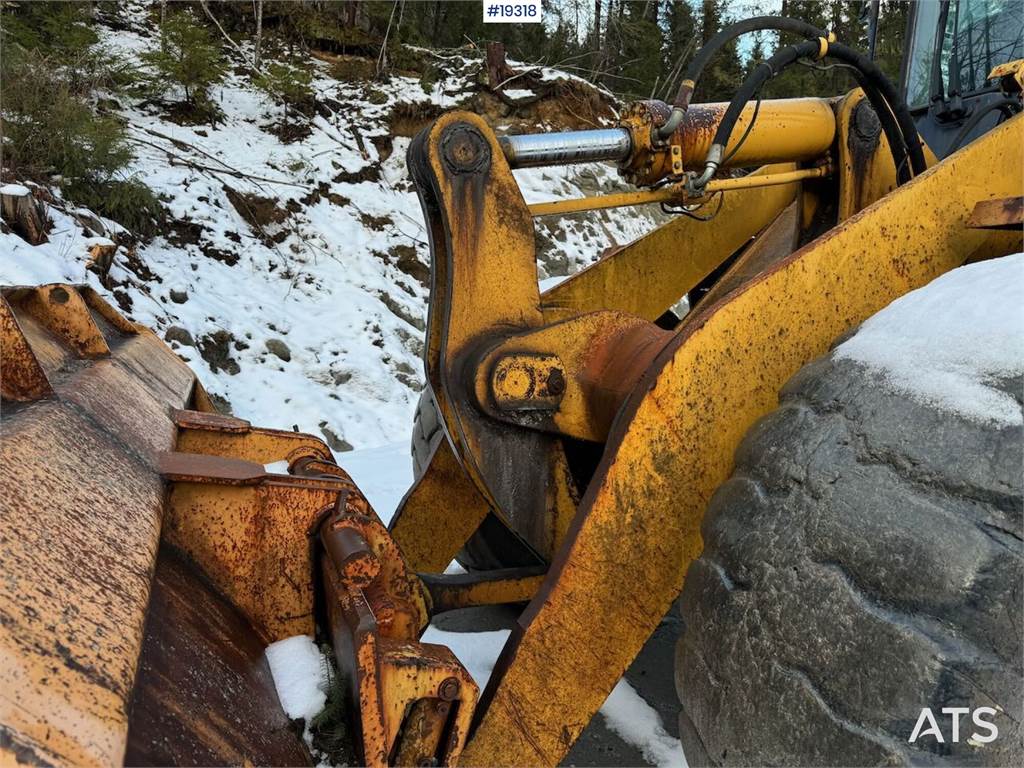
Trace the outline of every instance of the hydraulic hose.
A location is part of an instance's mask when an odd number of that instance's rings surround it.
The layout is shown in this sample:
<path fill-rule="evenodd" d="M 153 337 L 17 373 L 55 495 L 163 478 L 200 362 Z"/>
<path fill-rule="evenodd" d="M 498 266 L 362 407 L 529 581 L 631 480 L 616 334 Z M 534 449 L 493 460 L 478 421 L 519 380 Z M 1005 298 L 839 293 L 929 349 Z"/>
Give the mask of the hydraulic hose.
<path fill-rule="evenodd" d="M 826 32 L 810 24 L 799 20 L 778 16 L 762 16 L 739 21 L 724 28 L 711 38 L 702 46 L 688 66 L 673 103 L 673 109 L 667 121 L 657 132 L 657 138 L 663 140 L 672 135 L 682 122 L 697 83 L 704 69 L 713 56 L 725 45 L 735 38 L 753 31 L 772 30 L 792 33 L 810 39 L 827 38 Z"/>
<path fill-rule="evenodd" d="M 950 154 L 960 148 L 970 133 L 981 121 L 985 117 L 994 111 L 999 110 L 1003 112 L 1004 117 L 1008 119 L 1021 111 L 1021 103 L 1011 98 L 1004 98 L 989 103 L 978 109 L 974 113 L 964 124 L 952 142 L 948 151 Z"/>
<path fill-rule="evenodd" d="M 706 159 L 703 173 L 691 182 L 694 189 L 702 189 L 712 177 L 722 162 L 722 158 L 730 136 L 741 111 L 766 82 L 800 59 L 807 57 L 822 58 L 828 55 L 850 65 L 855 71 L 855 79 L 865 92 L 878 117 L 891 149 L 899 184 L 912 177 L 905 165 L 907 158 L 915 176 L 927 168 L 917 131 L 906 105 L 900 98 L 894 87 L 877 66 L 861 54 L 842 44 L 829 42 L 824 36 L 815 41 L 808 41 L 780 49 L 769 59 L 759 65 L 745 80 L 731 101 L 717 129 Z"/>
<path fill-rule="evenodd" d="M 883 105 L 875 101 L 872 92 L 876 92 L 891 110 L 898 126 L 915 176 L 925 171 L 927 167 L 920 140 L 914 121 L 905 102 L 900 96 L 892 83 L 875 63 L 859 52 L 841 43 L 829 43 L 827 55 L 851 65 L 861 72 L 866 81 L 862 86 L 881 120 Z M 891 145 L 894 137 L 887 135 Z"/>
<path fill-rule="evenodd" d="M 724 152 L 733 129 L 743 108 L 755 95 L 765 83 L 795 61 L 801 58 L 818 54 L 820 49 L 820 41 L 805 41 L 799 44 L 782 48 L 767 60 L 758 65 L 755 69 L 744 81 L 732 99 L 717 129 L 706 159 L 705 169 L 702 175 L 693 181 L 693 186 L 698 189 L 703 188 L 710 180 L 722 162 Z"/>

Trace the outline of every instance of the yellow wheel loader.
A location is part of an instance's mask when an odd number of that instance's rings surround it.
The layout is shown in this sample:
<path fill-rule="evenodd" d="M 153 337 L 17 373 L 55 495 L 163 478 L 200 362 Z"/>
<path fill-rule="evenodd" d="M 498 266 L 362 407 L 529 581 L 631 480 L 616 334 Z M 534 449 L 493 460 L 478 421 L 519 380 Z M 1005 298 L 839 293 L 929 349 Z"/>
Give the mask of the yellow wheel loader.
<path fill-rule="evenodd" d="M 66 285 L 4 288 L 0 308 L 3 414 L 0 475 L 0 760 L 5 764 L 302 764 L 310 758 L 282 712 L 262 654 L 266 644 L 304 632 L 333 645 L 358 760 L 367 765 L 553 766 L 561 761 L 681 591 L 686 626 L 676 659 L 684 750 L 692 764 L 1021 763 L 1021 428 L 988 430 L 878 391 L 878 383 L 824 356 L 835 341 L 896 299 L 961 265 L 1020 252 L 1024 166 L 1022 8 L 1014 1 L 915 4 L 899 89 L 865 56 L 809 24 L 778 17 L 752 18 L 721 31 L 694 57 L 675 101 L 630 104 L 615 127 L 583 132 L 498 137 L 475 113 L 445 113 L 413 139 L 407 158 L 430 234 L 431 293 L 425 350 L 426 391 L 413 436 L 418 476 L 387 529 L 321 440 L 219 415 L 196 377 L 152 332 L 125 319 L 91 288 Z M 672 220 L 544 293 L 538 287 L 533 219 L 645 202 L 662 204 Z M 501 602 L 525 605 L 484 691 L 448 648 L 419 641 L 433 614 Z M 615 163 L 636 192 L 527 206 L 512 169 L 600 160 Z M 779 31 L 785 40 L 724 105 L 691 103 L 704 66 L 723 44 L 753 30 Z M 761 87 L 795 65 L 845 67 L 860 87 L 835 99 L 761 100 Z M 909 738 L 922 708 L 991 708 L 1000 738 L 920 741 Z M 469 567 L 464 575 L 443 573 L 454 557 Z M 686 296 L 691 308 L 681 320 L 670 312 Z"/>

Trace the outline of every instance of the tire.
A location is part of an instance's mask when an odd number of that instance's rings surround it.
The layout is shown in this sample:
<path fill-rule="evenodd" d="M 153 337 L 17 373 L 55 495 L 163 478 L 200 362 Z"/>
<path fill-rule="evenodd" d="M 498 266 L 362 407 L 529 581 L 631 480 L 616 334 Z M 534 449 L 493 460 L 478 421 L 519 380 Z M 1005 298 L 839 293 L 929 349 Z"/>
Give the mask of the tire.
<path fill-rule="evenodd" d="M 538 565 L 538 560 L 506 527 L 494 514 L 489 513 L 479 527 L 456 556 L 456 560 L 467 570 L 482 571 L 513 567 Z M 443 430 L 439 414 L 429 389 L 423 389 L 415 415 L 411 441 L 411 450 L 415 479 L 419 478 L 425 470 L 436 445 L 443 437 Z"/>
<path fill-rule="evenodd" d="M 676 685 L 683 707 L 679 733 L 690 765 L 824 765 L 833 764 L 1024 765 L 1021 720 L 1024 687 L 1022 585 L 1022 428 L 996 428 L 924 405 L 894 393 L 858 363 L 829 356 L 804 367 L 783 389 L 778 409 L 754 425 L 737 451 L 735 474 L 714 494 L 703 523 L 704 553 L 690 566 L 681 599 L 685 628 L 676 651 Z M 967 742 L 976 730 L 970 713 L 962 717 L 960 742 L 952 743 L 950 721 L 942 707 L 1001 707 L 993 718 L 999 736 L 989 744 Z M 945 737 L 942 744 L 930 734 L 908 743 L 923 707 L 930 707 Z M 1019 400 L 1023 382 L 1019 377 L 1000 386 Z"/>

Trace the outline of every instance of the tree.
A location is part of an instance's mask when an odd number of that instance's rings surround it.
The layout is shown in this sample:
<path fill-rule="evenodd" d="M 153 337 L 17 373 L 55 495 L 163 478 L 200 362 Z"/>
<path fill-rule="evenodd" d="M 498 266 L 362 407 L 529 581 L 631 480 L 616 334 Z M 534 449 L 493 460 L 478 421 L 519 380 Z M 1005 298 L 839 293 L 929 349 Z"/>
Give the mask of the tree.
<path fill-rule="evenodd" d="M 219 48 L 209 30 L 187 9 L 170 15 L 161 27 L 161 48 L 143 53 L 142 58 L 156 69 L 162 84 L 169 82 L 181 87 L 184 94 L 184 102 L 194 108 L 208 108 L 208 88 L 223 79 L 226 69 Z"/>
<path fill-rule="evenodd" d="M 694 102 L 728 101 L 742 82 L 743 69 L 736 40 L 732 40 L 721 48 L 715 55 L 704 70 L 696 89 Z M 700 32 L 702 44 L 706 42 L 731 21 L 725 17 L 722 0 L 703 0 L 701 6 Z"/>

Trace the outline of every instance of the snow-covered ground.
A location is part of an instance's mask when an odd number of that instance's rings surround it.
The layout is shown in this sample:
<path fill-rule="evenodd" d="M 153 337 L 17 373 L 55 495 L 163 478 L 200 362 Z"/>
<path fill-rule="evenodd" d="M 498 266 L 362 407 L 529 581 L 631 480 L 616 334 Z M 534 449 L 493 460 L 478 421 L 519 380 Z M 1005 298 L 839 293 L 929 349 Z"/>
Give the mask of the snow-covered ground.
<path fill-rule="evenodd" d="M 0 285 L 69 281 L 94 285 L 130 317 L 155 329 L 195 371 L 206 387 L 238 416 L 264 426 L 298 430 L 324 436 L 335 451 L 378 446 L 406 438 L 422 383 L 421 353 L 426 312 L 429 255 L 420 206 L 407 176 L 404 159 L 410 138 L 393 134 L 395 115 L 426 114 L 457 106 L 475 93 L 481 61 L 420 51 L 435 58 L 441 75 L 427 90 L 417 78 L 395 75 L 385 82 L 338 80 L 328 62 L 310 58 L 319 108 L 305 138 L 285 144 L 271 131 L 285 119 L 284 109 L 255 88 L 240 67 L 210 93 L 224 116 L 214 125 L 183 126 L 170 121 L 159 105 L 121 100 L 118 112 L 126 120 L 136 156 L 128 172 L 163 197 L 173 220 L 165 233 L 136 249 L 118 248 L 106 287 L 86 265 L 94 234 L 117 239 L 120 226 L 101 220 L 103 232 L 85 232 L 86 219 L 58 197 L 48 212 L 55 224 L 48 243 L 33 248 L 12 233 L 0 233 Z M 656 212 L 601 212 L 538 225 L 539 278 L 568 274 L 594 261 L 604 249 L 633 240 L 654 225 Z M 516 172 L 528 203 L 587 194 L 620 186 L 614 167 L 595 164 L 571 169 L 534 169 Z M 102 29 L 100 45 L 107 56 L 134 59 L 159 43 L 139 3 L 129 30 Z"/>

